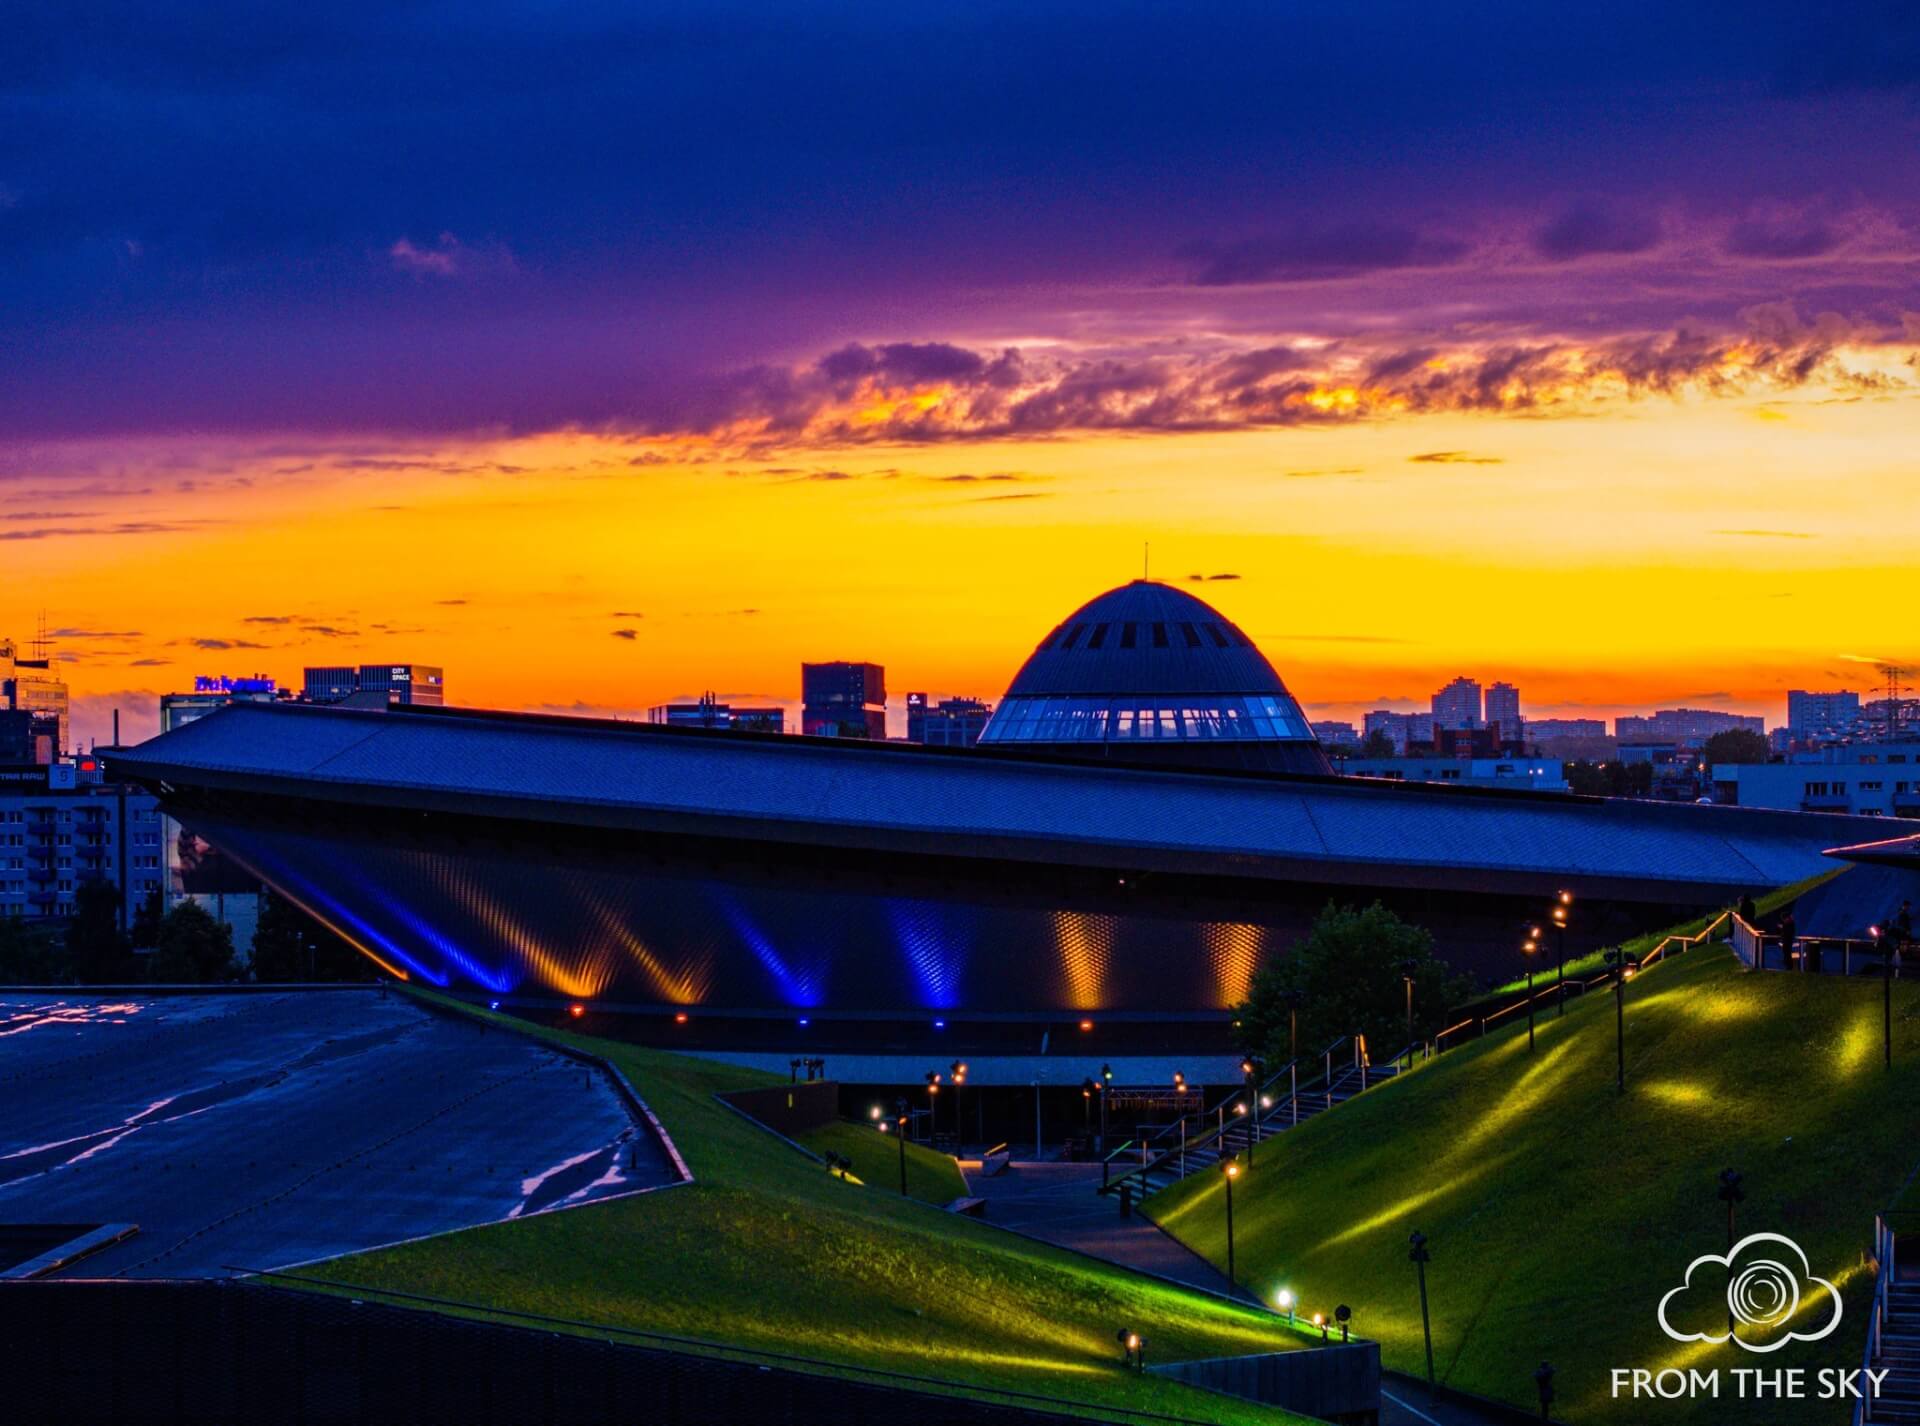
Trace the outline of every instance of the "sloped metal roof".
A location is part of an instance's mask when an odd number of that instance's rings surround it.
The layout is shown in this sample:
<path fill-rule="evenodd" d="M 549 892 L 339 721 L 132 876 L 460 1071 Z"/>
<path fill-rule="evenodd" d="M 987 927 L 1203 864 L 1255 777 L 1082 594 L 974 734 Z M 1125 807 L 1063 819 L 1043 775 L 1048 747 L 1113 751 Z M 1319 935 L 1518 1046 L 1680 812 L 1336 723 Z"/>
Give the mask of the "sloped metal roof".
<path fill-rule="evenodd" d="M 1789 883 L 1832 867 L 1822 851 L 1885 829 L 1867 818 L 1330 778 L 1182 772 L 966 750 L 737 733 L 450 709 L 362 710 L 242 703 L 109 757 L 114 772 L 158 788 L 272 794 L 331 802 L 754 840 L 1290 881 L 1548 892 L 1562 884 L 1632 900 L 1679 902 Z"/>

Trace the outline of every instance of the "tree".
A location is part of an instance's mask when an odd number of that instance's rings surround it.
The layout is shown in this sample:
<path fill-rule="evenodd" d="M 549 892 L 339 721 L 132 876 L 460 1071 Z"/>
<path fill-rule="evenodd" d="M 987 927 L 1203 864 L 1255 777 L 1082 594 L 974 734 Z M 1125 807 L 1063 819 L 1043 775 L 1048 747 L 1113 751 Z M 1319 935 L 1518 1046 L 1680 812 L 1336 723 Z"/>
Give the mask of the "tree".
<path fill-rule="evenodd" d="M 229 979 L 234 971 L 231 927 L 217 920 L 195 901 L 183 901 L 164 916 L 153 952 L 149 959 L 149 977 L 161 983 L 200 983 Z"/>
<path fill-rule="evenodd" d="M 1365 1035 L 1371 1052 L 1382 1059 L 1406 1042 L 1406 976 L 1413 980 L 1414 1037 L 1427 1039 L 1444 1027 L 1447 1010 L 1472 996 L 1472 984 L 1434 956 L 1431 934 L 1376 902 L 1364 909 L 1329 903 L 1305 937 L 1282 956 L 1270 960 L 1255 974 L 1247 1000 L 1235 1009 L 1242 1049 L 1264 1055 L 1271 1069 L 1284 1064 L 1289 1056 L 1289 1001 L 1298 993 L 1298 1041 L 1301 1054 L 1309 1056 L 1342 1035 Z"/>
<path fill-rule="evenodd" d="M 1366 734 L 1361 749 L 1361 756 L 1367 758 L 1385 758 L 1396 756 L 1392 740 L 1384 730 L 1376 728 Z"/>
<path fill-rule="evenodd" d="M 164 913 L 164 903 L 159 886 L 154 886 L 135 909 L 129 936 L 130 945 L 136 950 L 150 950 L 156 945 Z"/>
<path fill-rule="evenodd" d="M 1770 760 L 1771 750 L 1767 741 L 1763 736 L 1748 729 L 1730 729 L 1713 735 L 1706 741 L 1703 758 L 1709 769 L 1718 764 L 1764 764 Z"/>
<path fill-rule="evenodd" d="M 288 899 L 268 889 L 262 893 L 260 918 L 252 942 L 252 968 L 255 979 L 268 982 L 305 981 L 362 981 L 375 979 L 373 964 L 329 929 Z"/>
<path fill-rule="evenodd" d="M 1644 798 L 1651 795 L 1653 769 L 1650 762 L 1626 763 L 1616 760 L 1603 763 L 1577 760 L 1564 763 L 1563 772 L 1572 791 L 1583 795 Z"/>
<path fill-rule="evenodd" d="M 40 927 L 26 925 L 18 916 L 0 915 L 0 984 L 23 985 L 65 984 L 72 979 L 71 965 L 61 939 Z"/>
<path fill-rule="evenodd" d="M 74 913 L 65 930 L 65 945 L 72 974 L 82 983 L 102 983 L 125 979 L 129 977 L 128 945 L 120 926 L 121 897 L 116 887 L 103 879 L 83 880 L 75 890 Z"/>

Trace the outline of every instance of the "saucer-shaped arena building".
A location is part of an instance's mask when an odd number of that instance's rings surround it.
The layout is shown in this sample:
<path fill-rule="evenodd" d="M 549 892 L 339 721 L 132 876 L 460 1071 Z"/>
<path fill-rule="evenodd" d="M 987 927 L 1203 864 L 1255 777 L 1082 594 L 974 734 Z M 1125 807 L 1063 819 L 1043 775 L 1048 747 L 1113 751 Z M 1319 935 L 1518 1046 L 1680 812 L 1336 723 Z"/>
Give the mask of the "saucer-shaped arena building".
<path fill-rule="evenodd" d="M 1297 705 L 1264 657 L 1234 624 L 1186 593 L 1142 581 L 1098 597 L 1042 638 L 975 749 L 955 749 L 438 708 L 356 709 L 241 703 L 110 757 L 115 772 L 155 789 L 172 815 L 399 976 L 529 1006 L 585 1002 L 663 1026 L 858 1023 L 1136 1021 L 1218 1027 L 1264 958 L 1282 953 L 1328 902 L 1384 902 L 1432 932 L 1442 954 L 1471 973 L 1503 980 L 1520 970 L 1521 928 L 1566 887 L 1578 895 L 1569 955 L 1831 868 L 1822 850 L 1873 836 L 1877 823 L 1842 817 L 1331 777 Z"/>

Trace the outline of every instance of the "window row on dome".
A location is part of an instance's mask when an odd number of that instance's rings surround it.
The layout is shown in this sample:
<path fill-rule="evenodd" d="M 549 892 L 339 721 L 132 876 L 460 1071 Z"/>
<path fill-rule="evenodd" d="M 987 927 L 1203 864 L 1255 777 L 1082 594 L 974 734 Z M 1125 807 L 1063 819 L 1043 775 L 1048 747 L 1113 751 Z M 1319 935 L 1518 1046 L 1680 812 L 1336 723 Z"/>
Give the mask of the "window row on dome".
<path fill-rule="evenodd" d="M 1251 647 L 1251 641 L 1236 626 L 1222 622 L 1171 621 L 1165 622 L 1124 621 L 1120 622 L 1079 622 L 1061 625 L 1046 636 L 1037 647 L 1041 652 L 1058 647 L 1062 652 L 1078 649 L 1090 651 L 1103 649 L 1111 642 L 1120 649 L 1181 647 L 1200 648 L 1210 645 L 1215 648 Z"/>
<path fill-rule="evenodd" d="M 1127 740 L 1311 740 L 1313 736 L 1299 708 L 1288 699 L 1263 695 L 1158 700 L 1010 697 L 1002 701 L 982 737 L 981 742 L 1081 742 Z"/>

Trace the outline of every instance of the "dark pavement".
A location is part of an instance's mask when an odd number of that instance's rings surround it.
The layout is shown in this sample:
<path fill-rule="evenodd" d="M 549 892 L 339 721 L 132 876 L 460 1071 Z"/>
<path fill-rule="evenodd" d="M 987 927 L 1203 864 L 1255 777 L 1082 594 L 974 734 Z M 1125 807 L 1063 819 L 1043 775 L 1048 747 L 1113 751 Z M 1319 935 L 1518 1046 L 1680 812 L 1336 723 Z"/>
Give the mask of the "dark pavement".
<path fill-rule="evenodd" d="M 428 1012 L 402 995 L 367 990 L 162 996 L 120 999 L 0 998 L 0 1222 L 137 1223 L 139 1234 L 67 1269 L 70 1276 L 219 1276 L 225 1267 L 279 1267 L 663 1184 L 676 1178 L 657 1143 L 638 1129 L 605 1075 L 519 1035 Z"/>

